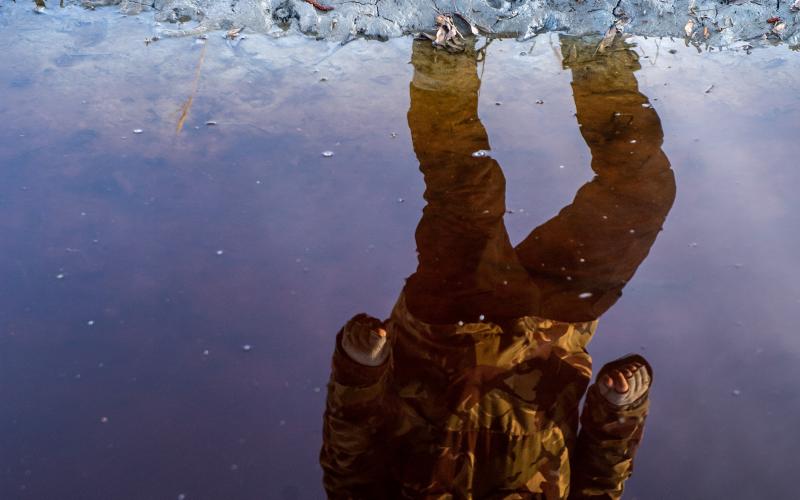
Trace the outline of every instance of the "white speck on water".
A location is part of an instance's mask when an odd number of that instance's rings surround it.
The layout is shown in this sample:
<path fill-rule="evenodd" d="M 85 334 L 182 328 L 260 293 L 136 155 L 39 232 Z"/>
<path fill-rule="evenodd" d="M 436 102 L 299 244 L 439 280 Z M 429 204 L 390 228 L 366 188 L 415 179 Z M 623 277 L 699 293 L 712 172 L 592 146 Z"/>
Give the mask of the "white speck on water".
<path fill-rule="evenodd" d="M 566 167 L 563 165 L 559 165 L 559 169 L 563 169 Z"/>
<path fill-rule="evenodd" d="M 224 254 L 224 250 L 220 249 L 216 251 L 216 255 L 220 256 Z"/>
<path fill-rule="evenodd" d="M 248 352 L 252 350 L 252 345 L 248 344 L 246 344 L 242 346 L 242 350 L 245 352 Z"/>
<path fill-rule="evenodd" d="M 566 280 L 568 281 L 572 281 L 573 278 L 570 276 L 566 276 Z"/>
<path fill-rule="evenodd" d="M 239 467 L 237 464 L 232 464 L 230 467 L 230 470 L 232 471 L 236 471 L 240 468 Z"/>
<path fill-rule="evenodd" d="M 135 134 L 139 134 L 143 133 L 143 130 L 138 128 L 136 129 L 134 129 L 133 132 Z"/>
<path fill-rule="evenodd" d="M 732 395 L 737 397 L 741 395 L 741 391 L 738 389 L 733 389 L 731 392 Z"/>
<path fill-rule="evenodd" d="M 177 500 L 186 500 L 186 498 L 187 498 L 185 494 L 182 493 L 178 495 Z"/>
<path fill-rule="evenodd" d="M 586 299 L 592 297 L 593 294 L 590 292 L 583 292 L 578 295 L 580 299 Z"/>
<path fill-rule="evenodd" d="M 633 139 L 629 141 L 632 145 L 633 144 L 637 143 L 637 140 Z"/>
<path fill-rule="evenodd" d="M 329 150 L 325 150 L 327 151 L 324 151 L 320 154 L 324 157 L 329 158 L 334 156 L 334 152 Z"/>
<path fill-rule="evenodd" d="M 56 275 L 56 279 L 61 280 L 65 278 L 65 275 L 62 273 Z"/>
<path fill-rule="evenodd" d="M 93 320 L 89 320 L 88 322 L 87 320 L 87 325 L 89 326 L 93 326 L 95 323 L 95 321 Z"/>
<path fill-rule="evenodd" d="M 402 198 L 398 198 L 397 201 L 399 203 L 404 203 L 405 200 Z"/>
<path fill-rule="evenodd" d="M 690 248 L 694 248 L 698 246 L 698 243 L 694 242 L 692 242 L 688 245 Z"/>
<path fill-rule="evenodd" d="M 581 258 L 580 257 L 579 262 L 584 263 L 586 262 L 585 258 Z"/>
<path fill-rule="evenodd" d="M 602 218 L 604 220 L 608 220 L 608 216 L 607 215 L 603 215 Z"/>
<path fill-rule="evenodd" d="M 481 314 L 479 316 L 479 320 L 482 321 L 484 321 L 485 317 L 485 315 Z"/>
<path fill-rule="evenodd" d="M 397 137 L 397 133 L 396 132 L 393 132 L 389 135 L 393 138 L 396 138 Z"/>
<path fill-rule="evenodd" d="M 280 420 L 279 423 L 280 426 L 284 426 L 286 425 L 286 421 L 284 420 Z"/>
<path fill-rule="evenodd" d="M 633 228 L 629 230 L 630 235 L 631 234 L 634 234 L 635 232 L 635 228 L 634 230 Z"/>
<path fill-rule="evenodd" d="M 458 321 L 458 325 L 460 326 L 464 326 L 464 322 L 462 321 Z"/>
<path fill-rule="evenodd" d="M 508 281 L 507 280 L 503 280 L 503 285 L 508 285 Z"/>
<path fill-rule="evenodd" d="M 210 353 L 211 352 L 207 349 L 203 351 L 203 355 L 205 356 L 208 356 Z"/>
<path fill-rule="evenodd" d="M 313 390 L 313 392 L 317 393 L 321 392 L 321 388 L 319 387 L 314 387 Z"/>
<path fill-rule="evenodd" d="M 470 155 L 473 157 L 478 158 L 487 157 L 489 153 L 488 151 L 484 150 L 477 150 Z"/>
<path fill-rule="evenodd" d="M 100 418 L 100 422 L 105 424 L 106 423 L 107 423 L 109 419 L 106 417 L 104 416 Z"/>
<path fill-rule="evenodd" d="M 646 108 L 650 108 L 652 106 L 648 103 L 644 103 L 643 102 L 642 107 Z"/>

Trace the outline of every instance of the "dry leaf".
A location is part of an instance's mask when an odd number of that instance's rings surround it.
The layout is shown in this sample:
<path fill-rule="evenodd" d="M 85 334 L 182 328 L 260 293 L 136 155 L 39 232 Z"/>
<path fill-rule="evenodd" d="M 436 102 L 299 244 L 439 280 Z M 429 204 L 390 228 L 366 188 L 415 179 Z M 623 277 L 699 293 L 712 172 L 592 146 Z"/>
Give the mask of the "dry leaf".
<path fill-rule="evenodd" d="M 596 52 L 601 54 L 605 52 L 605 50 L 613 44 L 615 38 L 618 33 L 618 30 L 616 26 L 611 26 L 608 30 L 601 41 L 597 48 Z"/>
<path fill-rule="evenodd" d="M 689 19 L 684 28 L 685 33 L 687 37 L 692 37 L 692 35 L 694 31 L 694 21 L 691 19 Z"/>
<path fill-rule="evenodd" d="M 243 31 L 244 27 L 239 27 L 241 28 L 233 28 L 228 31 L 225 37 L 232 40 L 239 36 L 239 34 Z"/>

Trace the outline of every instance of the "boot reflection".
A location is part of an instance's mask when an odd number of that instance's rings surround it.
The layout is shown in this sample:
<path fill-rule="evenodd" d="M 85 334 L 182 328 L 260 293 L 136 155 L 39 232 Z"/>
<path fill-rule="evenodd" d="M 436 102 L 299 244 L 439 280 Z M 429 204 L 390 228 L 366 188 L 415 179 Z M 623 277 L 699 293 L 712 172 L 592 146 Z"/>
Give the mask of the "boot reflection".
<path fill-rule="evenodd" d="M 596 178 L 579 190 L 572 204 L 534 231 L 515 249 L 511 244 L 503 222 L 505 210 L 505 177 L 496 161 L 478 152 L 489 149 L 488 137 L 477 115 L 479 83 L 474 54 L 456 55 L 436 53 L 428 43 L 414 43 L 408 119 L 415 151 L 426 183 L 426 206 L 416 232 L 419 262 L 386 323 L 359 314 L 338 333 L 325 415 L 321 460 L 326 491 L 333 498 L 618 498 L 630 473 L 648 409 L 647 389 L 653 371 L 640 356 L 625 357 L 599 370 L 604 380 L 639 369 L 630 386 L 647 384 L 640 398 L 610 397 L 608 387 L 589 386 L 593 368 L 586 347 L 597 327 L 597 318 L 612 305 L 650 249 L 675 197 L 675 185 L 667 158 L 660 149 L 663 135 L 657 115 L 638 91 L 633 72 L 639 68 L 632 51 L 620 45 L 599 61 L 591 57 L 597 45 L 564 40 L 565 65 L 572 69 L 574 94 L 582 133 L 591 150 Z M 367 366 L 354 361 L 353 349 L 361 345 L 377 365 Z"/>

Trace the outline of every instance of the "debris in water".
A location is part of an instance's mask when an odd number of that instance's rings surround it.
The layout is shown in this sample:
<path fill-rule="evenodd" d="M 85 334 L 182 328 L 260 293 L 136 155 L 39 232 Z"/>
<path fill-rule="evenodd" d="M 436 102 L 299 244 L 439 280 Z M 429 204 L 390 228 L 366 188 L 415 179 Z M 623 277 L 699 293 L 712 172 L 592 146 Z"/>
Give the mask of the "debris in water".
<path fill-rule="evenodd" d="M 207 349 L 203 351 L 203 355 L 205 356 L 208 356 L 210 353 L 211 352 Z"/>
<path fill-rule="evenodd" d="M 62 273 L 60 273 L 56 275 L 56 279 L 61 280 L 65 278 L 65 275 Z"/>
<path fill-rule="evenodd" d="M 224 250 L 220 249 L 216 251 L 216 255 L 220 256 L 224 254 Z"/>
<path fill-rule="evenodd" d="M 237 38 L 240 34 L 243 31 L 244 27 L 240 27 L 238 28 L 233 28 L 228 31 L 227 32 L 225 36 L 228 39 L 233 40 Z"/>
<path fill-rule="evenodd" d="M 593 294 L 590 292 L 584 292 L 579 294 L 579 298 L 582 299 L 586 299 L 592 297 Z"/>
<path fill-rule="evenodd" d="M 485 315 L 481 314 L 479 316 L 479 320 L 482 321 L 484 321 L 485 317 Z"/>
<path fill-rule="evenodd" d="M 496 106 L 501 106 L 502 104 L 502 102 L 500 101 L 498 101 L 496 102 L 495 103 Z"/>
<path fill-rule="evenodd" d="M 242 350 L 245 352 L 248 352 L 252 350 L 252 345 L 248 344 L 246 344 L 242 346 Z"/>
<path fill-rule="evenodd" d="M 404 203 L 405 200 L 402 198 L 398 198 L 397 201 L 399 203 Z"/>
<path fill-rule="evenodd" d="M 537 104 L 544 104 L 544 101 L 541 99 L 539 99 L 534 102 Z"/>
<path fill-rule="evenodd" d="M 691 38 L 693 34 L 694 30 L 694 21 L 690 18 L 684 27 L 684 31 L 687 37 Z"/>
<path fill-rule="evenodd" d="M 135 129 L 133 131 L 134 134 L 142 134 L 143 132 L 143 130 L 139 128 Z"/>
<path fill-rule="evenodd" d="M 618 26 L 615 24 L 608 29 L 596 50 L 596 53 L 603 54 L 613 43 L 616 37 L 619 33 Z"/>
<path fill-rule="evenodd" d="M 215 126 L 219 123 L 215 120 L 209 120 L 205 122 L 205 125 L 210 126 Z"/>
<path fill-rule="evenodd" d="M 713 83 L 712 85 L 705 89 L 704 93 L 708 94 L 709 93 L 711 92 L 714 87 Z"/>
<path fill-rule="evenodd" d="M 324 151 L 320 154 L 324 157 L 329 158 L 334 156 L 334 152 L 329 150 L 325 150 L 327 151 Z"/>

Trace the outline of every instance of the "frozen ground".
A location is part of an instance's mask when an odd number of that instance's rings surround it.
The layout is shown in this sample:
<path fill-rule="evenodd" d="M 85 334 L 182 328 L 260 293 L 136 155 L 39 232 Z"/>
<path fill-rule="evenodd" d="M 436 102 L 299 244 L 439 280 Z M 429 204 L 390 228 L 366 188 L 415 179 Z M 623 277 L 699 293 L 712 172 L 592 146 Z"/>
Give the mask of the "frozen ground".
<path fill-rule="evenodd" d="M 115 5 L 125 14 L 151 14 L 158 23 L 156 34 L 161 36 L 192 35 L 215 29 L 245 28 L 245 32 L 276 33 L 298 31 L 310 36 L 345 42 L 358 36 L 384 39 L 431 29 L 437 12 L 458 13 L 475 25 L 485 34 L 507 37 L 526 38 L 548 31 L 574 35 L 601 34 L 616 23 L 625 33 L 642 36 L 686 38 L 687 42 L 699 46 L 721 47 L 740 42 L 753 45 L 784 42 L 796 47 L 800 42 L 797 20 L 800 15 L 790 0 L 736 0 L 728 1 L 694 0 L 520 0 L 327 0 L 321 3 L 334 8 L 326 12 L 302 0 L 109 0 L 76 2 L 90 8 Z"/>

